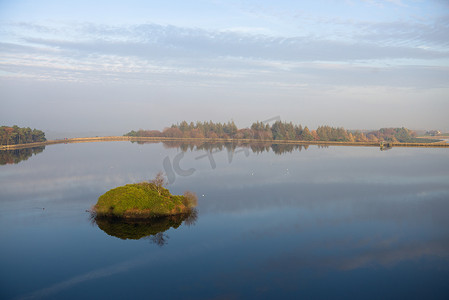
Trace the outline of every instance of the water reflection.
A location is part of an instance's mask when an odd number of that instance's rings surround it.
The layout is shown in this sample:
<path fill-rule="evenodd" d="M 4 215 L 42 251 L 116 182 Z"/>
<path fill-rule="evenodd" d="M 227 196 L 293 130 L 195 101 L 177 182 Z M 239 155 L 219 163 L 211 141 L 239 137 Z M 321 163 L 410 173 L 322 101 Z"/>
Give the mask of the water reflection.
<path fill-rule="evenodd" d="M 276 154 L 290 153 L 297 151 L 307 150 L 310 145 L 290 144 L 279 144 L 274 141 L 243 142 L 242 141 L 224 142 L 198 141 L 184 141 L 176 140 L 174 141 L 163 141 L 162 143 L 165 149 L 170 149 L 175 148 L 184 152 L 191 151 L 191 152 L 200 151 L 219 152 L 225 150 L 229 152 L 233 152 L 238 148 L 250 149 L 255 154 L 272 151 Z M 133 141 L 130 143 L 136 143 L 140 145 L 147 144 L 152 144 L 159 143 L 159 141 Z M 318 145 L 318 148 L 328 148 L 328 145 Z"/>
<path fill-rule="evenodd" d="M 244 142 L 237 141 L 229 142 L 185 141 L 162 141 L 163 145 L 165 149 L 170 149 L 175 148 L 184 152 L 191 151 L 191 152 L 198 151 L 219 152 L 225 150 L 229 153 L 236 152 L 237 148 L 241 148 L 240 151 L 251 151 L 257 154 L 271 151 L 279 155 L 286 153 L 298 152 L 309 149 L 309 145 L 291 144 L 277 144 L 276 141 Z M 17 164 L 22 161 L 26 160 L 32 156 L 41 153 L 45 148 L 45 146 L 11 150 L 0 150 L 0 165 L 13 164 Z M 131 143 L 136 143 L 140 145 L 147 144 L 157 144 L 162 142 L 158 141 L 131 141 Z M 328 148 L 328 145 L 318 145 L 317 148 Z M 386 150 L 391 148 L 383 148 L 380 150 Z"/>
<path fill-rule="evenodd" d="M 159 246 L 162 246 L 166 244 L 169 237 L 165 232 L 172 228 L 177 229 L 183 224 L 187 226 L 191 226 L 195 225 L 199 213 L 195 209 L 190 212 L 191 213 L 151 219 L 147 220 L 140 220 L 136 219 L 132 220 L 115 219 L 107 218 L 97 218 L 93 217 L 92 221 L 97 224 L 99 228 L 109 235 L 125 240 L 128 239 L 138 240 L 144 238 L 149 240 Z"/>
<path fill-rule="evenodd" d="M 449 154 L 446 149 L 397 148 L 384 152 L 372 147 L 330 147 L 326 149 L 310 146 L 311 151 L 290 145 L 257 144 L 236 149 L 232 144 L 221 144 L 210 153 L 222 149 L 222 153 L 215 155 L 216 169 L 212 168 L 207 156 L 203 160 L 204 151 L 185 153 L 168 147 L 168 143 L 141 146 L 127 142 L 54 145 L 43 154 L 25 163 L 0 168 L 0 228 L 0 294 L 0 298 L 11 299 L 15 297 L 77 299 L 87 294 L 91 298 L 113 298 L 122 293 L 122 286 L 126 285 L 133 298 L 148 298 L 148 282 L 152 282 L 151 297 L 157 299 L 181 298 L 202 299 L 226 298 L 291 299 L 301 298 L 334 299 L 350 297 L 360 299 L 448 299 L 449 257 Z M 181 153 L 185 155 L 178 165 L 182 170 L 196 169 L 192 176 L 181 176 L 170 188 L 175 195 L 185 190 L 195 191 L 200 196 L 199 207 L 202 219 L 190 230 L 185 230 L 192 220 L 173 218 L 144 223 L 97 221 L 94 228 L 87 223 L 85 211 L 107 190 L 131 182 L 139 182 L 153 175 L 148 170 L 159 171 L 166 156 L 175 167 L 174 159 Z M 197 149 L 194 144 L 172 143 L 175 148 Z M 232 164 L 226 149 L 236 150 Z M 274 153 L 285 150 L 294 152 L 281 156 Z M 252 151 L 264 152 L 256 155 L 245 155 Z M 122 239 L 144 239 L 137 242 Z M 98 231 L 97 224 L 105 233 Z"/>
<path fill-rule="evenodd" d="M 17 164 L 22 161 L 26 160 L 32 156 L 37 154 L 42 153 L 45 148 L 45 146 L 40 146 L 42 147 L 27 148 L 23 149 L 7 150 L 0 150 L 0 165 L 13 164 Z"/>
<path fill-rule="evenodd" d="M 186 142 L 184 141 L 164 141 L 163 144 L 166 149 L 175 148 L 180 150 L 184 152 L 189 151 L 202 151 L 217 152 L 225 150 L 229 152 L 234 152 L 237 148 L 250 149 L 254 153 L 258 154 L 259 153 L 268 152 L 272 151 L 276 154 L 291 153 L 295 151 L 299 152 L 303 150 L 307 150 L 309 147 L 309 145 L 292 144 L 278 144 L 274 141 L 270 141 L 250 142 L 252 143 L 235 141 L 236 142 L 220 142 L 212 143 L 214 142 L 191 141 Z M 325 148 L 329 147 L 325 145 L 323 146 L 319 146 L 319 148 Z"/>

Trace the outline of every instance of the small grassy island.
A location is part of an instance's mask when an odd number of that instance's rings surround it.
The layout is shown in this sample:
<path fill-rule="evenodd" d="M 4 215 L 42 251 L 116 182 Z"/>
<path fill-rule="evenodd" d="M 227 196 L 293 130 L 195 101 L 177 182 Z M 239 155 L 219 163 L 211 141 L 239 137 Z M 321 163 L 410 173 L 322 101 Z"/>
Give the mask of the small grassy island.
<path fill-rule="evenodd" d="M 197 205 L 197 198 L 195 194 L 188 191 L 181 195 L 173 195 L 164 187 L 165 183 L 164 175 L 160 171 L 152 181 L 130 184 L 112 189 L 99 197 L 97 204 L 92 208 L 96 218 L 111 218 L 134 219 L 144 219 L 171 216 L 191 213 L 192 209 Z"/>

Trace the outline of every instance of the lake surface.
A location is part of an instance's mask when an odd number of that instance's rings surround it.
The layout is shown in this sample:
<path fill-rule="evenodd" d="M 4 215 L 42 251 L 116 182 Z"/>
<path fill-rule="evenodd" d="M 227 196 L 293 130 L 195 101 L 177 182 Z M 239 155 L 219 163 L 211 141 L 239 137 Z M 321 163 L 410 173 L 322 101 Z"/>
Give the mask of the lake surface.
<path fill-rule="evenodd" d="M 385 151 L 368 147 L 272 147 L 237 148 L 232 151 L 222 148 L 195 149 L 195 147 L 172 148 L 161 143 L 141 144 L 125 142 L 48 145 L 19 163 L 0 165 L 0 299 L 243 299 L 349 299 L 449 299 L 449 149 L 395 148 Z M 115 187 L 152 178 L 159 171 L 166 171 L 171 183 L 168 187 L 173 194 L 182 194 L 186 189 L 195 192 L 200 197 L 196 219 L 136 225 L 95 224 L 87 211 L 104 192 Z M 133 227 L 139 233 L 127 236 Z"/>

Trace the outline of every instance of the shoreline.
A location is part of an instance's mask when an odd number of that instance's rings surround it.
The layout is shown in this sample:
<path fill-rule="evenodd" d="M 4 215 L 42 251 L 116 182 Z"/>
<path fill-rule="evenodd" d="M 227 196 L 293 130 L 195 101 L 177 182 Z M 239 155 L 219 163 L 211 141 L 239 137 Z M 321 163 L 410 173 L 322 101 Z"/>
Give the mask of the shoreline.
<path fill-rule="evenodd" d="M 0 150 L 10 150 L 23 149 L 58 144 L 77 143 L 100 142 L 122 141 L 139 142 L 139 141 L 146 142 L 182 141 L 189 142 L 216 142 L 239 143 L 245 144 L 256 143 L 287 144 L 310 145 L 342 146 L 382 147 L 381 142 L 348 142 L 326 141 L 308 141 L 286 140 L 272 140 L 250 139 L 240 139 L 208 138 L 179 138 L 157 137 L 140 137 L 118 136 L 108 136 L 106 137 L 96 137 L 74 138 L 55 140 L 50 140 L 43 142 L 9 145 L 1 145 Z M 392 143 L 384 142 L 383 145 L 390 147 L 418 147 L 441 148 L 449 148 L 449 143 L 444 142 L 426 143 Z"/>

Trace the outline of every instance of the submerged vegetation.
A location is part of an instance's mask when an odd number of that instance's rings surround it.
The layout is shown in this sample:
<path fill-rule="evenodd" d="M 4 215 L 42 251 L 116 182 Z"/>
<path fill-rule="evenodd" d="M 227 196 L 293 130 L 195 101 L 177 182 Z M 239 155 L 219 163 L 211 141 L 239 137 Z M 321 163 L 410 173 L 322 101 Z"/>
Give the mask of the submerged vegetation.
<path fill-rule="evenodd" d="M 297 141 L 318 141 L 341 142 L 379 142 L 383 141 L 390 142 L 412 143 L 421 142 L 436 142 L 437 140 L 427 140 L 417 139 L 415 132 L 406 128 L 383 128 L 379 130 L 366 132 L 356 131 L 349 131 L 341 127 L 320 126 L 315 130 L 288 122 L 276 121 L 272 125 L 262 122 L 256 122 L 252 124 L 250 128 L 238 129 L 234 122 L 223 123 L 205 122 L 189 122 L 183 121 L 161 131 L 156 130 L 142 130 L 129 132 L 124 136 L 137 137 L 156 137 L 179 138 L 207 138 L 212 139 L 216 138 L 225 139 L 254 139 L 272 141 L 282 141 L 286 140 Z"/>
<path fill-rule="evenodd" d="M 130 184 L 112 189 L 99 197 L 97 204 L 92 208 L 96 218 L 111 218 L 140 219 L 153 218 L 167 216 L 171 216 L 190 213 L 197 204 L 197 198 L 195 194 L 191 192 L 185 192 L 184 195 L 173 195 L 164 187 L 165 183 L 165 179 L 161 171 L 159 172 L 154 179 L 148 182 L 142 182 L 134 184 Z"/>

